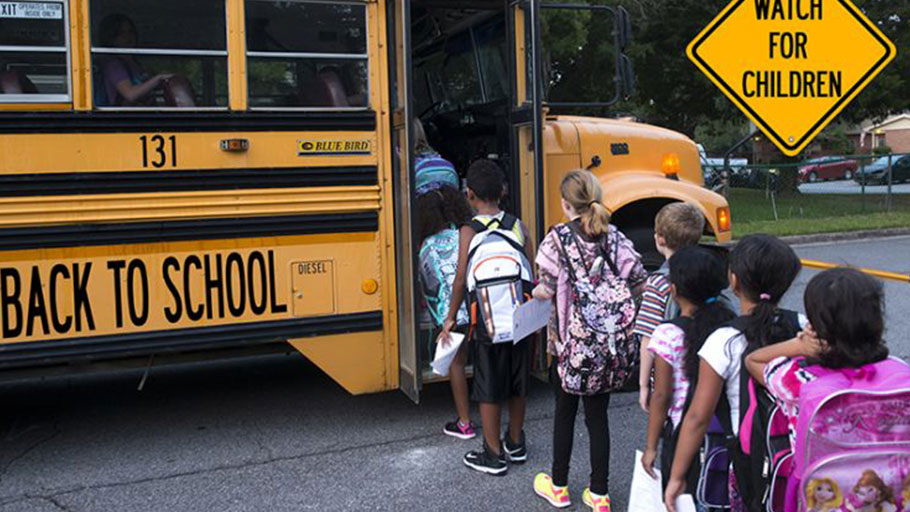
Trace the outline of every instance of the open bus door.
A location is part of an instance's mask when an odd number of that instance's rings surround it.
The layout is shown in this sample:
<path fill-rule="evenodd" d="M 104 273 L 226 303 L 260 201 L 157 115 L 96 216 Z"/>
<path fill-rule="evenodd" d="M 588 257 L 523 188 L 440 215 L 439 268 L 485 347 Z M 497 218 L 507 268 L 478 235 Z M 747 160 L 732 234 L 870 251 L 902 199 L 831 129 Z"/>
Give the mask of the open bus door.
<path fill-rule="evenodd" d="M 555 190 L 561 177 L 555 174 L 547 175 L 544 171 L 548 156 L 546 152 L 547 115 L 555 110 L 567 109 L 574 113 L 583 113 L 587 110 L 609 107 L 631 92 L 633 80 L 630 61 L 622 52 L 629 42 L 631 35 L 628 13 L 621 7 L 579 4 L 546 3 L 539 0 L 510 0 L 508 4 L 507 27 L 512 47 L 510 60 L 514 102 L 510 111 L 510 121 L 513 137 L 513 183 L 519 183 L 521 216 L 527 225 L 536 245 L 545 235 L 550 226 L 560 220 L 546 214 L 560 208 L 547 204 L 547 190 Z M 550 55 L 545 59 L 544 54 L 553 43 L 546 29 L 560 26 L 569 16 L 586 18 L 581 22 L 588 25 L 595 16 L 603 17 L 599 21 L 611 27 L 615 54 L 614 86 L 607 101 L 565 101 L 552 89 L 559 86 L 560 70 L 553 70 Z M 540 335 L 533 351 L 533 370 L 539 376 L 544 376 L 548 365 L 545 335 Z"/>
<path fill-rule="evenodd" d="M 539 6 L 536 0 L 509 1 L 507 12 L 507 40 L 511 46 L 510 57 L 510 75 L 512 79 L 512 104 L 509 117 L 512 140 L 512 175 L 510 181 L 518 190 L 513 196 L 520 203 L 519 214 L 527 225 L 535 249 L 545 233 L 543 202 L 541 188 L 544 181 L 543 166 L 544 158 L 542 144 L 544 121 L 541 72 L 540 45 L 535 42 L 539 40 Z M 545 336 L 539 334 L 532 349 L 532 372 L 539 376 L 545 375 L 548 365 Z"/>
<path fill-rule="evenodd" d="M 411 135 L 413 113 L 411 71 L 411 49 L 410 0 L 392 0 L 387 3 L 387 21 L 389 45 L 390 81 L 392 109 L 392 155 L 394 175 L 396 269 L 396 278 L 398 331 L 399 387 L 412 401 L 418 404 L 422 379 L 422 372 L 419 354 L 417 322 L 417 278 L 415 274 L 417 253 L 414 243 L 413 178 L 413 141 Z"/>

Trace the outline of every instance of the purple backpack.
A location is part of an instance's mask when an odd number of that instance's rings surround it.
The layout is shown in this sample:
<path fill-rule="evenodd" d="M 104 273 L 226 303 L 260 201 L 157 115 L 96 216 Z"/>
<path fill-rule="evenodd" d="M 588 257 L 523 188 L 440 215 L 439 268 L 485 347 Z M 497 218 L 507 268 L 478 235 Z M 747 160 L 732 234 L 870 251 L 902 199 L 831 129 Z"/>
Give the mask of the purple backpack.
<path fill-rule="evenodd" d="M 831 512 L 843 510 L 860 511 L 894 512 L 910 505 L 907 501 L 910 496 L 910 366 L 895 357 L 854 369 L 828 369 L 814 365 L 805 368 L 817 379 L 803 384 L 799 398 L 800 412 L 798 418 L 793 460 L 794 472 L 787 485 L 786 512 Z"/>

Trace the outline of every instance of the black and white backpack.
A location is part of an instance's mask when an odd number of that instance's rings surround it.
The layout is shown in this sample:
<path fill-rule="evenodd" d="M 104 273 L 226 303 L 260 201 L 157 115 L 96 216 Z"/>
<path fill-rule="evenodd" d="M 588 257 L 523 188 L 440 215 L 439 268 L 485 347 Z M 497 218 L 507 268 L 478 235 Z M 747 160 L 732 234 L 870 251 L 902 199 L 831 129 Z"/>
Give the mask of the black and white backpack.
<path fill-rule="evenodd" d="M 532 270 L 523 247 L 515 233 L 518 218 L 506 213 L 500 219 L 494 218 L 486 225 L 475 219 L 471 225 L 476 232 L 470 243 L 467 268 L 467 297 L 471 322 L 472 338 L 497 343 L 513 341 L 513 313 L 517 307 L 528 299 L 532 284 Z"/>

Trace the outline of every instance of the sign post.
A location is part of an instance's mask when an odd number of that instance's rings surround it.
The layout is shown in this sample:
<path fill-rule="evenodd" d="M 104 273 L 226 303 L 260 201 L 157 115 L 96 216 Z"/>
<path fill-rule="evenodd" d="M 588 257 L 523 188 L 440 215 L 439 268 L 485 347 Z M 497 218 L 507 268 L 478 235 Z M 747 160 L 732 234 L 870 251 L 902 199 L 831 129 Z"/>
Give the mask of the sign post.
<path fill-rule="evenodd" d="M 687 55 L 749 118 L 786 156 L 796 156 L 860 93 L 896 56 L 896 48 L 867 17 L 849 0 L 734 0 L 688 45 Z"/>

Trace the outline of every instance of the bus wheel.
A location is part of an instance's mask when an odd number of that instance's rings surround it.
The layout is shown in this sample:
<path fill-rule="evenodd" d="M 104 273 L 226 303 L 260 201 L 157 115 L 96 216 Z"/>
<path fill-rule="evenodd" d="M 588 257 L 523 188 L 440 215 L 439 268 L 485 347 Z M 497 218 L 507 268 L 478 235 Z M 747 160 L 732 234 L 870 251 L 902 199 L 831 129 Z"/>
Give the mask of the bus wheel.
<path fill-rule="evenodd" d="M 664 262 L 664 258 L 657 250 L 654 238 L 654 232 L 653 228 L 645 226 L 632 226 L 621 230 L 633 243 L 636 249 L 641 255 L 643 264 L 648 271 L 654 271 Z"/>

